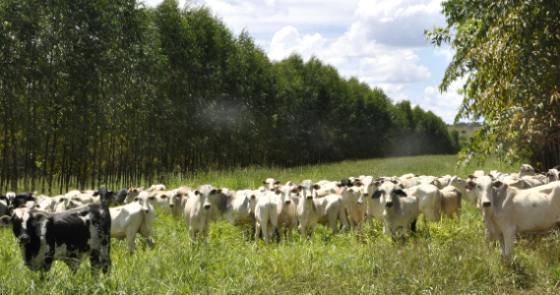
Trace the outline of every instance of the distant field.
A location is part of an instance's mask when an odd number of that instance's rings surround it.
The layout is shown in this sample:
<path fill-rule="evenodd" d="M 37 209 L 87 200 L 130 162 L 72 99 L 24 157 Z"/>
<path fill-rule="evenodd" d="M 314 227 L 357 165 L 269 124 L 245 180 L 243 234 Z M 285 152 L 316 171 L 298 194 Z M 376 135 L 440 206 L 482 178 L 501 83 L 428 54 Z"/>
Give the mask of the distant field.
<path fill-rule="evenodd" d="M 92 277 L 86 262 L 75 275 L 64 265 L 58 261 L 43 281 L 26 269 L 11 231 L 0 228 L 0 294 L 184 294 L 188 293 L 229 294 L 412 294 L 478 294 L 501 293 L 558 294 L 560 279 L 560 247 L 558 234 L 533 240 L 519 240 L 515 249 L 517 258 L 513 268 L 501 263 L 497 247 L 485 242 L 481 215 L 471 206 L 467 204 L 460 222 L 449 220 L 427 226 L 420 221 L 418 235 L 404 243 L 396 243 L 383 236 L 379 222 L 373 222 L 357 233 L 346 233 L 333 236 L 321 227 L 311 241 L 302 240 L 296 232 L 291 240 L 269 245 L 248 241 L 249 233 L 222 222 L 212 226 L 208 243 L 190 244 L 184 221 L 174 220 L 165 213 L 159 213 L 155 228 L 156 249 L 150 250 L 141 248 L 134 256 L 128 256 L 125 242 L 114 240 L 112 244 L 113 269 L 110 276 Z M 206 183 L 233 188 L 257 187 L 263 178 L 272 176 L 283 181 L 310 179 L 338 179 L 346 176 L 363 174 L 384 175 L 399 175 L 407 172 L 436 175 L 450 174 L 467 175 L 476 168 L 512 171 L 517 169 L 497 162 L 488 163 L 483 167 L 456 167 L 456 156 L 423 156 L 418 157 L 364 160 L 289 169 L 251 169 L 209 173 L 185 180 L 173 179 L 166 183 L 172 187 L 181 184 L 196 185 Z"/>
<path fill-rule="evenodd" d="M 461 145 L 462 146 L 466 144 L 471 137 L 473 137 L 474 133 L 480 129 L 480 126 L 465 124 L 460 124 L 458 125 L 449 125 L 448 127 L 448 131 L 454 131 L 456 130 L 459 134 L 459 141 Z"/>

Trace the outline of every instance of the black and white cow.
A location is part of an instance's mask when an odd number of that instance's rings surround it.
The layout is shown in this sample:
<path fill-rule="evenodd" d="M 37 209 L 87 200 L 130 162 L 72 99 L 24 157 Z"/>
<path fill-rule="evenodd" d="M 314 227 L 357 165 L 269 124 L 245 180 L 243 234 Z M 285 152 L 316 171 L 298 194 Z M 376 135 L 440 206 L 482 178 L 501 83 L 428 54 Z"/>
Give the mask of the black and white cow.
<path fill-rule="evenodd" d="M 80 264 L 82 259 L 89 255 L 93 269 L 101 268 L 104 273 L 108 273 L 111 265 L 110 254 L 110 239 L 111 219 L 108 206 L 113 194 L 104 188 L 94 193 L 101 197 L 101 204 L 91 204 L 59 213 L 50 213 L 27 207 L 14 208 L 10 217 L 5 216 L 0 219 L 5 222 L 7 218 L 11 223 L 13 232 L 21 247 L 25 266 L 34 271 L 49 271 L 54 260 L 64 261 L 72 271 L 76 271 Z"/>

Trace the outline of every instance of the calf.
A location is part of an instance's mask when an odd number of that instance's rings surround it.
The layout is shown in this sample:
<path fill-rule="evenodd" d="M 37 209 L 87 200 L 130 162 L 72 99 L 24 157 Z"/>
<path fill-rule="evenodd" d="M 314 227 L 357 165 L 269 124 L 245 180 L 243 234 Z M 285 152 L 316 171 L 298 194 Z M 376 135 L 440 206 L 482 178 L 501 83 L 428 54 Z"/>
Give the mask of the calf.
<path fill-rule="evenodd" d="M 139 233 L 144 237 L 148 247 L 152 248 L 154 244 L 152 234 L 153 223 L 155 219 L 155 214 L 153 206 L 148 200 L 149 194 L 148 192 L 142 192 L 135 200 L 135 201 L 128 204 L 116 207 L 110 208 L 111 222 L 111 237 L 119 239 L 127 238 L 129 254 L 135 252 L 135 242 L 136 234 Z"/>
<path fill-rule="evenodd" d="M 549 183 L 552 182 L 560 180 L 560 172 L 558 169 L 554 168 L 552 168 L 547 171 L 546 175 Z"/>
<path fill-rule="evenodd" d="M 405 238 L 409 227 L 413 233 L 416 231 L 416 222 L 419 214 L 417 198 L 408 195 L 402 188 L 402 187 L 391 182 L 386 181 L 382 183 L 374 194 L 378 198 L 379 198 L 384 206 L 383 216 L 384 226 L 384 233 L 391 236 L 395 239 L 400 228 L 401 234 Z"/>
<path fill-rule="evenodd" d="M 74 273 L 85 256 L 89 256 L 91 264 L 94 269 L 102 269 L 104 273 L 108 273 L 111 265 L 110 254 L 110 237 L 111 219 L 108 207 L 112 193 L 103 189 L 94 194 L 100 195 L 103 200 L 101 204 L 93 204 L 61 213 L 49 213 L 30 208 L 15 208 L 11 217 L 13 232 L 21 247 L 25 265 L 32 270 L 49 271 L 54 260 L 60 260 L 66 263 Z"/>

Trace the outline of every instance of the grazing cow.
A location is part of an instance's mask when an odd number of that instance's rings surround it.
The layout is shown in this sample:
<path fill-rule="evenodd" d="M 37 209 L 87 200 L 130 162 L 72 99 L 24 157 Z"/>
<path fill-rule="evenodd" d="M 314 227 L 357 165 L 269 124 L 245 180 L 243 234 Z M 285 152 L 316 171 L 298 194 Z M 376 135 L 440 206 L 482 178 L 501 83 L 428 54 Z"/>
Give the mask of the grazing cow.
<path fill-rule="evenodd" d="M 379 198 L 384 206 L 383 216 L 384 226 L 384 233 L 396 239 L 399 229 L 401 230 L 401 235 L 405 238 L 409 227 L 413 233 L 416 231 L 416 222 L 419 214 L 418 205 L 418 199 L 412 196 L 409 196 L 400 186 L 388 181 L 384 181 L 374 193 L 374 198 Z"/>
<path fill-rule="evenodd" d="M 269 190 L 261 190 L 257 199 L 255 209 L 255 240 L 257 240 L 261 234 L 265 243 L 268 243 L 273 233 L 278 233 L 278 213 L 280 210 L 281 204 L 280 191 L 278 190 L 273 191 Z"/>
<path fill-rule="evenodd" d="M 265 188 L 269 190 L 273 190 L 277 188 L 281 185 L 281 183 L 280 181 L 273 178 L 267 178 L 262 182 Z"/>
<path fill-rule="evenodd" d="M 316 191 L 320 189 L 320 186 L 316 184 L 306 183 L 305 185 L 294 188 L 292 192 L 297 193 L 299 198 L 297 208 L 297 212 L 299 224 L 299 228 L 302 236 L 310 236 L 314 231 L 317 224 L 327 225 L 332 231 L 334 235 L 338 232 L 338 222 L 340 222 L 343 230 L 348 229 L 348 224 L 343 201 L 341 196 L 337 194 L 331 194 L 318 199 Z"/>
<path fill-rule="evenodd" d="M 31 270 L 49 271 L 54 260 L 60 260 L 66 263 L 73 272 L 77 271 L 81 261 L 85 256 L 89 254 L 91 264 L 94 269 L 101 268 L 104 273 L 108 273 L 111 265 L 110 254 L 110 236 L 111 218 L 109 212 L 108 205 L 112 196 L 112 192 L 102 189 L 95 194 L 100 195 L 103 201 L 99 204 L 92 204 L 61 213 L 49 213 L 30 208 L 15 208 L 10 219 L 12 226 L 13 232 L 21 247 L 25 265 Z"/>
<path fill-rule="evenodd" d="M 227 215 L 227 220 L 232 224 L 237 226 L 242 225 L 254 225 L 255 219 L 255 210 L 256 202 L 258 191 L 250 190 L 238 190 L 235 194 L 231 201 L 230 209 Z"/>
<path fill-rule="evenodd" d="M 449 218 L 453 218 L 454 215 L 460 220 L 461 208 L 461 202 L 462 194 L 460 190 L 452 185 L 448 185 L 441 189 L 440 188 L 441 198 L 441 208 L 443 213 Z"/>
<path fill-rule="evenodd" d="M 218 196 L 223 194 L 220 189 L 216 189 L 209 185 L 203 185 L 194 191 L 190 191 L 184 209 L 184 216 L 192 239 L 196 239 L 200 234 L 204 239 L 208 234 L 210 221 L 214 220 L 214 212 L 216 203 L 211 200 L 222 199 Z"/>
<path fill-rule="evenodd" d="M 506 184 L 498 180 L 490 181 L 485 179 L 477 181 L 476 188 L 480 193 L 480 200 L 482 207 L 485 224 L 487 228 L 487 232 L 489 240 L 498 240 L 500 244 L 501 256 L 508 260 L 513 256 L 513 246 L 514 238 L 517 233 L 527 233 L 548 231 L 557 224 L 560 219 L 560 182 L 556 182 L 533 188 L 522 190 L 510 187 Z"/>
<path fill-rule="evenodd" d="M 135 250 L 135 242 L 136 234 L 140 233 L 144 238 L 148 247 L 152 248 L 154 244 L 152 234 L 153 223 L 155 219 L 155 212 L 153 206 L 148 200 L 149 194 L 148 192 L 142 192 L 135 200 L 135 201 L 121 206 L 110 208 L 111 222 L 111 237 L 119 239 L 127 239 L 129 253 L 133 253 Z"/>
<path fill-rule="evenodd" d="M 407 189 L 407 195 L 416 197 L 418 200 L 418 208 L 421 213 L 423 212 L 424 220 L 428 222 L 433 222 L 441 220 L 441 194 L 436 186 L 429 184 L 422 184 L 417 186 Z"/>

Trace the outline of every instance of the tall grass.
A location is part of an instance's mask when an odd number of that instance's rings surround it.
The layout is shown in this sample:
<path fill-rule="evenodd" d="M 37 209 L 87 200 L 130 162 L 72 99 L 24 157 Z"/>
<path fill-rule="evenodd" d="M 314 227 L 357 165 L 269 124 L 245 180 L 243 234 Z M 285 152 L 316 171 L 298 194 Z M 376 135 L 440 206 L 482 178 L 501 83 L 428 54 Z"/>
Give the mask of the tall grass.
<path fill-rule="evenodd" d="M 155 227 L 156 248 L 152 250 L 140 247 L 136 254 L 128 255 L 125 241 L 112 240 L 113 269 L 110 275 L 91 276 L 88 263 L 84 263 L 77 273 L 71 273 L 64 264 L 57 262 L 51 271 L 43 279 L 25 268 L 16 242 L 9 230 L 0 230 L 0 294 L 108 294 L 173 294 L 196 293 L 223 294 L 412 294 L 462 294 L 515 293 L 558 294 L 557 286 L 560 281 L 560 247 L 557 234 L 531 240 L 519 240 L 515 248 L 516 258 L 512 267 L 501 263 L 497 247 L 484 241 L 482 217 L 473 206 L 466 205 L 461 220 L 445 220 L 437 224 L 419 224 L 419 232 L 406 242 L 394 242 L 383 235 L 380 222 L 368 223 L 360 232 L 345 233 L 333 236 L 320 227 L 311 240 L 304 240 L 296 233 L 289 239 L 276 244 L 265 245 L 261 242 L 250 241 L 249 232 L 222 222 L 212 225 L 208 242 L 191 243 L 184 222 L 159 212 Z M 225 172 L 212 172 L 186 180 L 172 179 L 167 182 L 171 187 L 181 184 L 197 185 L 207 183 L 234 188 L 257 187 L 262 179 L 271 176 L 282 180 L 323 179 L 338 179 L 346 176 L 363 174 L 384 175 L 398 175 L 407 172 L 436 175 L 447 174 L 470 174 L 475 167 L 456 168 L 454 156 L 426 156 L 375 160 L 351 161 L 335 164 L 289 169 L 265 169 L 255 168 Z M 481 168 L 511 171 L 516 169 L 494 161 Z"/>

